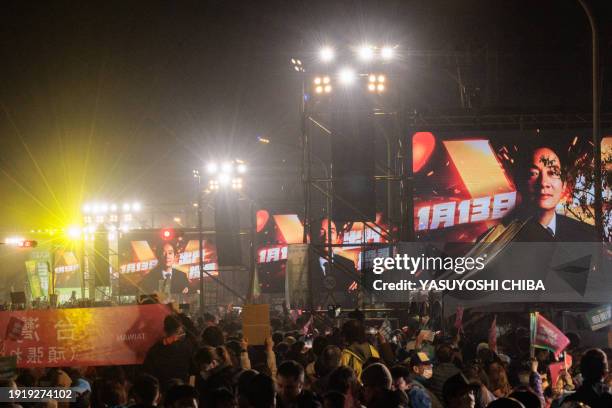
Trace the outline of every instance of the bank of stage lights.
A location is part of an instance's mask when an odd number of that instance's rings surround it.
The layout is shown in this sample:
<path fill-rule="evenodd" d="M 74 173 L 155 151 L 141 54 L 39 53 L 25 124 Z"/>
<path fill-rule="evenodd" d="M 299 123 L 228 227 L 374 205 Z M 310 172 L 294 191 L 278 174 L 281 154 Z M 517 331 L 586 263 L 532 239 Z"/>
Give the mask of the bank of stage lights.
<path fill-rule="evenodd" d="M 210 176 L 208 187 L 209 191 L 216 191 L 223 189 L 231 188 L 233 190 L 241 190 L 243 187 L 243 181 L 242 176 L 247 172 L 247 167 L 244 162 L 238 160 L 234 161 L 229 161 L 221 163 L 211 162 L 206 167 L 207 174 Z"/>
<path fill-rule="evenodd" d="M 98 203 L 88 203 L 84 205 L 82 209 L 83 217 L 83 221 L 85 225 L 83 232 L 91 234 L 95 232 L 98 225 L 107 223 L 111 224 L 108 229 L 112 234 L 118 229 L 124 232 L 129 231 L 129 226 L 133 219 L 133 213 L 139 213 L 142 209 L 142 204 L 139 202 L 125 202 L 120 205 L 115 203 L 110 203 L 100 202 Z"/>
<path fill-rule="evenodd" d="M 333 79 L 328 75 L 320 75 L 313 78 L 313 89 L 315 94 L 320 95 L 330 94 L 333 90 L 334 82 L 347 87 L 352 85 L 357 81 L 359 77 L 367 77 L 368 80 L 366 84 L 368 92 L 379 94 L 385 92 L 387 88 L 386 77 L 383 73 L 372 72 L 367 74 L 359 74 L 351 67 L 345 66 L 339 70 L 337 74 Z M 368 45 L 362 45 L 355 50 L 358 62 L 363 63 L 372 63 L 378 61 L 385 63 L 393 59 L 395 54 L 395 47 L 389 46 L 379 47 L 375 47 Z M 324 65 L 330 64 L 335 60 L 336 56 L 335 50 L 329 46 L 324 46 L 319 52 L 319 60 Z"/>

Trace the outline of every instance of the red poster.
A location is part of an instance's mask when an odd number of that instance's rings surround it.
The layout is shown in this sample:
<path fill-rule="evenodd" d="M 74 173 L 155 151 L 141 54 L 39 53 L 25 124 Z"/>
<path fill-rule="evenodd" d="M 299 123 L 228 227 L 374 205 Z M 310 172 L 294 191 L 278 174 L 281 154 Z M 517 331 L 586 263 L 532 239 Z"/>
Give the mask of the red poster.
<path fill-rule="evenodd" d="M 4 333 L 12 332 L 9 326 L 14 325 L 15 320 L 23 322 L 20 336 L 7 336 L 4 340 L 4 355 L 16 355 L 18 367 L 96 366 L 101 365 L 120 365 L 141 364 L 149 348 L 163 336 L 163 320 L 171 311 L 166 305 L 151 305 L 92 308 L 78 308 L 0 312 L 0 330 Z"/>

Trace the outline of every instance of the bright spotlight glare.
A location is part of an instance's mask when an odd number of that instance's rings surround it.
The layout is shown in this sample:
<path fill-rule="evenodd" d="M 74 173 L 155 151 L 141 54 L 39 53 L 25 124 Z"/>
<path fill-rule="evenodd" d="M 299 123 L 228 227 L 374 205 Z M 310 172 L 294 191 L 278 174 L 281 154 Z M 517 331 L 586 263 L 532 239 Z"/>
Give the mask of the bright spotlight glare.
<path fill-rule="evenodd" d="M 76 239 L 80 237 L 81 233 L 80 227 L 72 226 L 67 229 L 67 236 L 71 239 Z"/>
<path fill-rule="evenodd" d="M 383 75 L 379 75 L 378 78 L 378 82 L 380 83 L 384 83 L 386 79 L 387 78 Z"/>
<path fill-rule="evenodd" d="M 247 169 L 246 165 L 244 164 L 240 164 L 237 166 L 237 170 L 239 174 L 243 174 L 246 173 Z"/>
<path fill-rule="evenodd" d="M 217 172 L 218 171 L 218 167 L 216 163 L 209 163 L 206 168 L 208 173 L 211 174 L 213 174 Z"/>
<path fill-rule="evenodd" d="M 223 173 L 228 173 L 228 174 L 232 172 L 233 168 L 233 164 L 230 162 L 227 162 L 223 163 L 221 168 Z"/>
<path fill-rule="evenodd" d="M 323 83 L 325 84 L 329 84 L 330 82 L 330 78 L 329 76 L 325 76 L 323 79 Z"/>
<path fill-rule="evenodd" d="M 388 46 L 386 46 L 382 48 L 381 53 L 381 57 L 386 60 L 393 58 L 394 52 L 393 48 Z"/>
<path fill-rule="evenodd" d="M 372 47 L 368 45 L 364 45 L 359 48 L 358 52 L 359 58 L 363 61 L 369 61 L 373 59 L 374 55 L 374 51 Z"/>
<path fill-rule="evenodd" d="M 376 82 L 376 77 L 373 73 L 372 75 L 369 75 L 369 82 Z"/>
<path fill-rule="evenodd" d="M 104 203 L 105 204 L 101 204 L 100 209 L 102 213 L 106 213 L 108 210 L 108 204 Z"/>
<path fill-rule="evenodd" d="M 142 208 L 141 204 L 138 202 L 134 202 L 132 205 L 132 210 L 136 212 L 140 211 Z"/>
<path fill-rule="evenodd" d="M 318 94 L 322 93 L 323 89 L 323 87 L 322 86 L 318 86 L 315 88 L 315 92 Z"/>
<path fill-rule="evenodd" d="M 350 85 L 351 84 L 355 81 L 356 77 L 355 71 L 353 69 L 349 68 L 343 68 L 339 73 L 339 80 L 342 84 L 346 85 Z"/>
<path fill-rule="evenodd" d="M 330 93 L 332 89 L 331 85 L 326 85 L 324 88 L 325 93 Z"/>
<path fill-rule="evenodd" d="M 334 51 L 331 47 L 327 46 L 321 49 L 319 53 L 320 59 L 324 62 L 329 62 L 333 60 L 334 58 Z"/>
<path fill-rule="evenodd" d="M 368 90 L 372 92 L 374 92 L 376 89 L 376 85 L 373 83 L 369 83 L 368 86 Z"/>
<path fill-rule="evenodd" d="M 385 90 L 385 86 L 383 84 L 379 84 L 377 85 L 377 89 L 379 92 L 383 92 Z"/>
<path fill-rule="evenodd" d="M 317 85 L 321 84 L 321 80 L 322 81 L 320 77 L 316 77 L 314 80 L 315 85 Z"/>
<path fill-rule="evenodd" d="M 131 208 L 131 207 L 129 203 L 124 203 L 122 206 L 123 213 L 124 212 L 129 212 Z"/>
<path fill-rule="evenodd" d="M 219 175 L 218 180 L 219 185 L 223 186 L 227 186 L 230 183 L 231 179 L 228 173 L 223 173 Z"/>
<path fill-rule="evenodd" d="M 111 204 L 110 207 L 110 211 L 112 212 L 116 212 L 117 210 L 117 205 L 115 204 Z"/>
<path fill-rule="evenodd" d="M 83 213 L 88 214 L 91 212 L 91 206 L 89 204 L 85 204 L 83 207 Z"/>

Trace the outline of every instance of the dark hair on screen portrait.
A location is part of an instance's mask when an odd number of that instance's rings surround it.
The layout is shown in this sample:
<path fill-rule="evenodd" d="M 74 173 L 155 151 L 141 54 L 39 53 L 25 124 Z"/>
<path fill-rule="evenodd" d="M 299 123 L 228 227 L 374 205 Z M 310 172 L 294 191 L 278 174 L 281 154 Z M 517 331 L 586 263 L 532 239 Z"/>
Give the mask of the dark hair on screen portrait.
<path fill-rule="evenodd" d="M 529 171 L 532 165 L 533 154 L 537 149 L 546 148 L 551 150 L 556 154 L 559 159 L 560 163 L 559 163 L 561 178 L 564 182 L 567 182 L 569 170 L 568 165 L 570 159 L 567 154 L 567 147 L 563 147 L 563 143 L 554 140 L 548 141 L 537 140 L 536 142 L 522 143 L 519 147 L 512 171 L 514 181 L 518 190 L 523 191 L 525 190 L 529 176 Z"/>
<path fill-rule="evenodd" d="M 175 257 L 178 252 L 178 245 L 175 241 L 169 240 L 167 241 L 159 241 L 155 248 L 155 255 L 157 260 L 163 260 L 164 258 L 164 247 L 167 245 L 171 245 L 175 253 Z"/>

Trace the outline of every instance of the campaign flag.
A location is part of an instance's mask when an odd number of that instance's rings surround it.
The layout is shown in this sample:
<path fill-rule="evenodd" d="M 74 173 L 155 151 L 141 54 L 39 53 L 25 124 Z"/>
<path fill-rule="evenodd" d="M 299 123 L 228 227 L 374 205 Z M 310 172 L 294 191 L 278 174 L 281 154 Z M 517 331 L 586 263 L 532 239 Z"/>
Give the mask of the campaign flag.
<path fill-rule="evenodd" d="M 305 335 L 309 333 L 311 331 L 313 323 L 314 321 L 312 313 L 310 317 L 308 320 L 305 324 L 302 329 L 302 333 Z"/>
<path fill-rule="evenodd" d="M 388 341 L 390 340 L 392 331 L 393 331 L 389 319 L 385 318 L 385 319 L 381 325 L 380 330 L 379 328 L 379 333 Z"/>
<path fill-rule="evenodd" d="M 496 319 L 496 315 L 495 315 L 489 330 L 489 338 L 488 336 L 489 349 L 494 352 L 497 352 L 497 332 Z"/>
<path fill-rule="evenodd" d="M 454 326 L 458 331 L 460 334 L 463 330 L 463 318 L 464 308 L 460 306 L 458 306 L 456 312 L 456 317 L 455 321 Z"/>
<path fill-rule="evenodd" d="M 74 366 L 124 365 L 141 364 L 149 348 L 157 341 L 163 337 L 163 319 L 172 312 L 165 304 L 146 305 L 90 308 L 75 308 L 0 312 L 0 330 L 5 331 L 4 350 L 6 356 L 15 356 L 17 367 L 51 367 Z"/>
<path fill-rule="evenodd" d="M 557 327 L 542 316 L 536 312 L 530 315 L 531 343 L 532 347 L 547 349 L 552 352 L 553 352 L 557 358 L 563 350 L 569 345 L 570 341 Z"/>
<path fill-rule="evenodd" d="M 565 368 L 565 362 L 555 362 L 557 363 L 552 363 L 549 365 L 550 377 L 551 381 L 550 383 L 552 388 L 554 388 L 555 387 L 561 373 Z"/>

